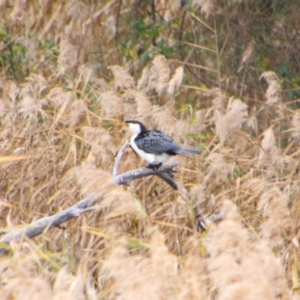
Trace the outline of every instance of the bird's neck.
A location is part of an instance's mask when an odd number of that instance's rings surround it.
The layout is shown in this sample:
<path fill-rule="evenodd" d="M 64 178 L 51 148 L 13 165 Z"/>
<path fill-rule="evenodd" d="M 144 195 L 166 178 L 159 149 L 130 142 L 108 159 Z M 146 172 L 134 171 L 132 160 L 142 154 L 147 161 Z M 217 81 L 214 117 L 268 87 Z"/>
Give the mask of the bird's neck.
<path fill-rule="evenodd" d="M 144 124 L 140 124 L 140 133 L 146 132 L 147 130 L 147 129 Z"/>

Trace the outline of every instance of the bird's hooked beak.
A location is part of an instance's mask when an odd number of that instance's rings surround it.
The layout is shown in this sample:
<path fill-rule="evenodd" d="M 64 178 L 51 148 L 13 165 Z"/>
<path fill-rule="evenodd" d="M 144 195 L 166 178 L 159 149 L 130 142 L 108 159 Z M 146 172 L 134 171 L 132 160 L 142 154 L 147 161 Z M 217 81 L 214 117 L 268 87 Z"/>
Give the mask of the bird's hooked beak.
<path fill-rule="evenodd" d="M 147 131 L 147 130 L 144 124 L 138 121 L 134 120 L 128 120 L 124 122 L 127 123 L 129 128 L 131 132 L 135 134 L 139 134 L 143 132 Z"/>

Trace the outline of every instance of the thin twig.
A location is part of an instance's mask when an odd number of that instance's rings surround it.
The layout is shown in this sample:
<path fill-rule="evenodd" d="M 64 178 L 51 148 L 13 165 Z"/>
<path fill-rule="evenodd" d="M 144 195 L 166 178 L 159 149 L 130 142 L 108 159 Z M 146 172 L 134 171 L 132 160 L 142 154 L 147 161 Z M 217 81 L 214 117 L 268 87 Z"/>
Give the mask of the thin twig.
<path fill-rule="evenodd" d="M 113 169 L 113 175 L 114 177 L 117 176 L 120 163 L 120 162 L 125 150 L 129 145 L 128 141 L 126 139 L 126 141 L 122 146 L 118 152 L 117 157 L 116 155 L 115 163 Z"/>
<path fill-rule="evenodd" d="M 119 48 L 119 27 L 120 19 L 122 4 L 122 0 L 119 0 L 119 2 L 117 10 L 117 15 L 115 21 L 116 19 L 115 30 L 115 38 L 116 48 L 120 53 Z M 120 62 L 121 64 L 121 61 Z"/>
<path fill-rule="evenodd" d="M 208 217 L 205 218 L 202 213 L 203 212 L 198 212 L 196 216 L 195 215 L 195 220 L 198 227 L 200 227 L 203 231 L 207 230 L 207 229 L 211 223 L 216 223 L 222 220 L 226 217 L 226 213 L 224 212 L 222 212 L 218 214 L 212 215 Z"/>
<path fill-rule="evenodd" d="M 212 215 L 208 218 L 209 220 L 210 221 L 214 223 L 218 222 L 222 220 L 226 217 L 226 213 L 225 212 L 221 212 L 221 213 L 213 215 Z"/>

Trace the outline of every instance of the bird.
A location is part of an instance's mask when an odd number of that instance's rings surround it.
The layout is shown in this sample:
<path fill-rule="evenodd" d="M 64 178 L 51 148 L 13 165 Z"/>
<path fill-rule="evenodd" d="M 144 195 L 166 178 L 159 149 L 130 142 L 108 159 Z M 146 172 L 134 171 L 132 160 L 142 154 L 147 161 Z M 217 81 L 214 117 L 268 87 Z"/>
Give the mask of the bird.
<path fill-rule="evenodd" d="M 133 134 L 130 139 L 130 144 L 132 148 L 142 159 L 146 160 L 149 164 L 147 167 L 154 170 L 158 170 L 162 164 L 170 158 L 170 156 L 174 156 L 178 154 L 182 155 L 195 154 L 199 154 L 202 152 L 200 150 L 188 149 L 184 149 L 177 145 L 171 137 L 157 130 L 147 130 L 144 124 L 139 121 L 135 120 L 128 120 L 124 122 L 128 125 L 128 127 L 132 134 Z"/>

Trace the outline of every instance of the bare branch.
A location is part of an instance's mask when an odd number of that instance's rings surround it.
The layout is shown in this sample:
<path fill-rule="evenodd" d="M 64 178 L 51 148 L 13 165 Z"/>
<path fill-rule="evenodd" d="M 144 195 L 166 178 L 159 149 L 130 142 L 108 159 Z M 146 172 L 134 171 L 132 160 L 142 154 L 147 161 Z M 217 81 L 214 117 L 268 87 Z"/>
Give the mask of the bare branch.
<path fill-rule="evenodd" d="M 104 193 L 95 193 L 83 199 L 79 202 L 67 209 L 63 211 L 52 216 L 42 218 L 21 229 L 16 229 L 12 230 L 1 238 L 0 243 L 0 256 L 7 254 L 10 250 L 9 246 L 1 245 L 1 243 L 8 244 L 13 240 L 18 241 L 22 240 L 25 237 L 32 238 L 43 233 L 48 230 L 54 227 L 59 227 L 63 223 L 73 218 L 77 218 L 78 217 L 90 209 L 90 207 L 94 205 L 101 200 L 102 200 Z"/>
<path fill-rule="evenodd" d="M 42 218 L 23 228 L 12 230 L 2 237 L 0 241 L 0 257 L 10 252 L 9 243 L 14 240 L 19 241 L 25 237 L 30 238 L 37 236 L 54 227 L 60 227 L 61 224 L 73 218 L 76 218 L 80 216 L 84 213 L 93 209 L 95 204 L 102 199 L 104 192 L 100 193 L 95 193 L 83 199 L 79 202 L 65 210 L 52 216 Z M 114 182 L 120 185 L 129 184 L 132 180 L 143 177 L 152 175 L 156 175 L 164 180 L 175 189 L 178 189 L 180 186 L 174 178 L 173 173 L 173 168 L 179 163 L 175 162 L 171 162 L 173 163 L 162 165 L 157 171 L 150 168 L 144 167 L 121 174 L 114 177 Z M 117 156 L 114 171 L 117 172 L 119 163 L 125 149 L 128 145 L 127 141 L 121 148 Z"/>
<path fill-rule="evenodd" d="M 94 193 L 83 199 L 79 202 L 65 210 L 52 216 L 42 218 L 34 222 L 29 225 L 19 229 L 13 229 L 2 237 L 0 241 L 0 256 L 3 256 L 11 251 L 9 244 L 12 241 L 21 241 L 24 237 L 31 238 L 41 234 L 54 227 L 60 228 L 61 224 L 73 218 L 77 218 L 86 212 L 95 209 L 94 205 L 98 202 L 101 201 L 105 192 L 101 192 L 99 193 Z M 179 183 L 175 179 L 173 173 L 176 172 L 172 169 L 177 166 L 178 162 L 174 161 L 168 164 L 164 164 L 156 170 L 148 167 L 144 167 L 130 171 L 117 175 L 120 162 L 126 148 L 129 144 L 127 140 L 122 146 L 118 152 L 113 170 L 113 182 L 119 185 L 128 185 L 132 180 L 146 176 L 155 175 L 167 182 L 173 189 L 178 190 L 181 195 L 188 201 L 190 198 L 188 191 Z M 204 230 L 207 226 L 201 212 L 197 211 L 196 221 Z M 221 214 L 214 219 L 212 217 L 210 221 L 215 222 L 224 218 L 224 215 Z"/>
<path fill-rule="evenodd" d="M 79 202 L 65 210 L 52 216 L 42 218 L 23 228 L 12 230 L 2 237 L 0 241 L 0 257 L 10 252 L 9 243 L 14 240 L 19 241 L 25 237 L 30 238 L 37 236 L 54 227 L 60 227 L 61 224 L 73 218 L 76 218 L 80 216 L 84 213 L 93 209 L 95 204 L 102 199 L 104 192 L 100 193 L 95 193 L 83 199 Z M 120 185 L 125 184 L 129 184 L 132 180 L 146 176 L 156 175 L 164 180 L 175 189 L 178 189 L 179 185 L 174 178 L 173 173 L 173 168 L 177 166 L 177 162 L 173 162 L 162 166 L 157 170 L 153 170 L 149 168 L 145 167 L 127 172 L 114 177 L 114 182 Z M 128 145 L 127 141 L 121 148 L 117 156 L 114 171 L 117 172 L 119 163 L 125 149 Z"/>
<path fill-rule="evenodd" d="M 179 164 L 175 161 L 172 162 L 168 164 L 163 164 L 158 170 L 154 170 L 150 168 L 146 167 L 144 167 L 126 172 L 121 174 L 114 177 L 115 182 L 120 185 L 129 185 L 132 180 L 143 177 L 152 175 L 156 175 L 158 176 L 169 184 L 172 188 L 177 189 L 178 189 L 179 185 L 175 179 L 173 175 L 174 171 L 173 168 Z"/>
<path fill-rule="evenodd" d="M 116 155 L 115 163 L 113 169 L 113 175 L 114 177 L 117 176 L 120 163 L 122 157 L 126 148 L 129 146 L 129 143 L 126 139 L 126 141 L 122 146 L 118 152 L 117 157 Z"/>

